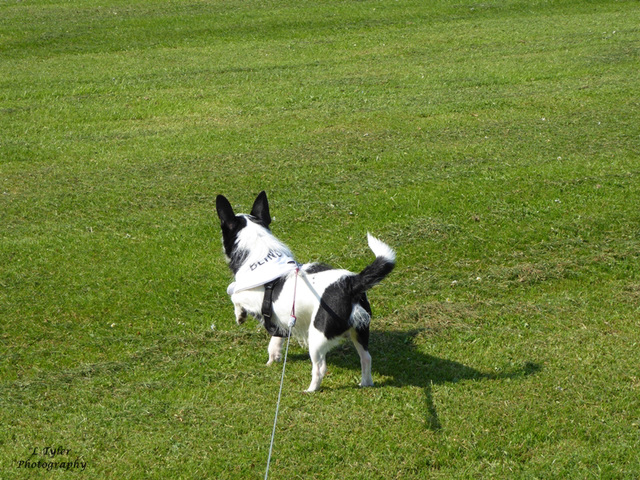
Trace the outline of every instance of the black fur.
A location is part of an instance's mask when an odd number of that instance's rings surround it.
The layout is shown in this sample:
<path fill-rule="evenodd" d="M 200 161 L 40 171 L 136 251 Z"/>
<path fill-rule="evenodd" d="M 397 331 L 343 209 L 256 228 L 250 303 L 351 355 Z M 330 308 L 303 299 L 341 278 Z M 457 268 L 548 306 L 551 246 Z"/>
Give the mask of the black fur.
<path fill-rule="evenodd" d="M 248 252 L 243 251 L 236 248 L 236 242 L 238 233 L 247 225 L 247 219 L 241 216 L 236 216 L 228 200 L 223 195 L 218 195 L 216 201 L 217 212 L 221 222 L 222 235 L 225 254 L 229 261 L 229 266 L 234 275 L 242 265 L 247 256 Z"/>
<path fill-rule="evenodd" d="M 357 275 L 344 278 L 354 297 L 365 292 L 382 281 L 394 268 L 395 264 L 382 257 L 377 257 L 371 264 L 367 266 Z"/>
<path fill-rule="evenodd" d="M 255 201 L 251 210 L 251 214 L 258 222 L 260 224 L 268 229 L 271 222 L 271 218 L 266 194 L 263 190 L 258 196 Z"/>

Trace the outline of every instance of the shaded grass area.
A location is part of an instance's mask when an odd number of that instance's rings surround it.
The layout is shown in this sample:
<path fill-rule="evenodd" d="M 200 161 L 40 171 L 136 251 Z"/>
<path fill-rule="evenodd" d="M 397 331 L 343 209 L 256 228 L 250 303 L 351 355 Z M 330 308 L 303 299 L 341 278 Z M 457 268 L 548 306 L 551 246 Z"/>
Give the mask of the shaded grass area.
<path fill-rule="evenodd" d="M 311 367 L 304 348 L 291 346 L 271 478 L 635 478 L 639 476 L 638 334 L 640 234 L 638 164 L 640 131 L 638 57 L 640 11 L 635 1 L 379 2 L 56 2 L 6 2 L 0 5 L 0 439 L 0 470 L 10 478 L 259 478 L 264 473 L 280 369 L 265 368 L 267 335 L 251 323 L 237 328 L 225 290 L 230 277 L 221 255 L 213 198 L 223 192 L 242 212 L 263 188 L 271 195 L 274 232 L 303 260 L 323 260 L 355 271 L 371 261 L 364 234 L 370 230 L 398 250 L 398 268 L 370 297 L 375 314 L 371 348 L 376 388 L 359 390 L 357 354 L 347 345 L 331 353 L 323 392 L 303 395 Z M 17 467 L 44 446 L 62 446 L 87 463 L 85 471 Z"/>

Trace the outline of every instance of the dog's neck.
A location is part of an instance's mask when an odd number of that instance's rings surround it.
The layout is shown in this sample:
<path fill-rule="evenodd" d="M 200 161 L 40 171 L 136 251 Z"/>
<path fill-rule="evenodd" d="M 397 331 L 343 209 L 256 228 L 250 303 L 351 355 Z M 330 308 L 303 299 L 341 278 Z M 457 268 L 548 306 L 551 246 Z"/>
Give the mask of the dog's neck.
<path fill-rule="evenodd" d="M 290 249 L 273 235 L 268 229 L 255 223 L 247 217 L 247 226 L 240 231 L 236 243 L 235 255 L 242 259 L 234 273 L 236 281 L 228 288 L 232 291 L 239 291 L 257 287 L 289 273 L 294 270 L 297 264 Z"/>
<path fill-rule="evenodd" d="M 244 252 L 245 257 L 243 263 L 257 261 L 265 257 L 271 252 L 276 252 L 279 254 L 293 258 L 293 254 L 287 246 L 273 235 L 270 230 L 254 222 L 251 216 L 245 215 L 247 222 L 246 226 L 240 231 L 236 240 L 236 251 L 240 252 Z"/>

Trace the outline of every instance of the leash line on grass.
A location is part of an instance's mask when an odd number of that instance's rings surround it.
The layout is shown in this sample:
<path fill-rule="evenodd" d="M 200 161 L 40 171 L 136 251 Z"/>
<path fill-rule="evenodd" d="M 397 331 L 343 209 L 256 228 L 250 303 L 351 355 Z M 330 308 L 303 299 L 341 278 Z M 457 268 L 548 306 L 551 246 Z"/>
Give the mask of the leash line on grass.
<path fill-rule="evenodd" d="M 284 358 L 280 385 L 276 407 L 275 415 L 272 432 L 270 445 L 265 476 L 265 480 L 269 479 L 268 478 L 270 462 L 272 456 L 278 415 L 282 391 L 286 365 L 288 351 L 290 338 L 291 334 L 291 327 L 289 327 L 289 335 L 288 335 Z"/>
<path fill-rule="evenodd" d="M 295 312 L 295 302 L 297 286 L 297 280 L 300 267 L 298 266 L 295 272 L 294 292 L 293 297 L 293 303 L 288 327 L 289 327 L 287 338 L 287 342 L 283 361 L 283 365 L 281 379 L 277 401 L 273 427 L 272 432 L 268 457 L 265 475 L 265 480 L 268 480 L 269 469 L 274 443 L 277 421 L 283 385 L 288 352 L 292 329 L 295 324 L 296 319 Z"/>

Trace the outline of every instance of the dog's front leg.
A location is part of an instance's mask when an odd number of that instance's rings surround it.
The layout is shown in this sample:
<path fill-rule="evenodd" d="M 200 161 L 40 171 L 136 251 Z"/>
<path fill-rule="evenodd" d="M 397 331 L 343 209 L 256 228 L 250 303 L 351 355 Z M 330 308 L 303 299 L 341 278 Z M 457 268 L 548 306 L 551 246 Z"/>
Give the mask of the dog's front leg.
<path fill-rule="evenodd" d="M 266 365 L 268 366 L 274 362 L 279 362 L 281 359 L 281 352 L 284 341 L 283 337 L 272 336 L 269 344 L 268 349 L 269 359 Z"/>
<path fill-rule="evenodd" d="M 236 319 L 237 325 L 241 325 L 246 321 L 247 317 L 247 312 L 242 306 L 238 304 L 234 304 L 234 308 Z"/>

